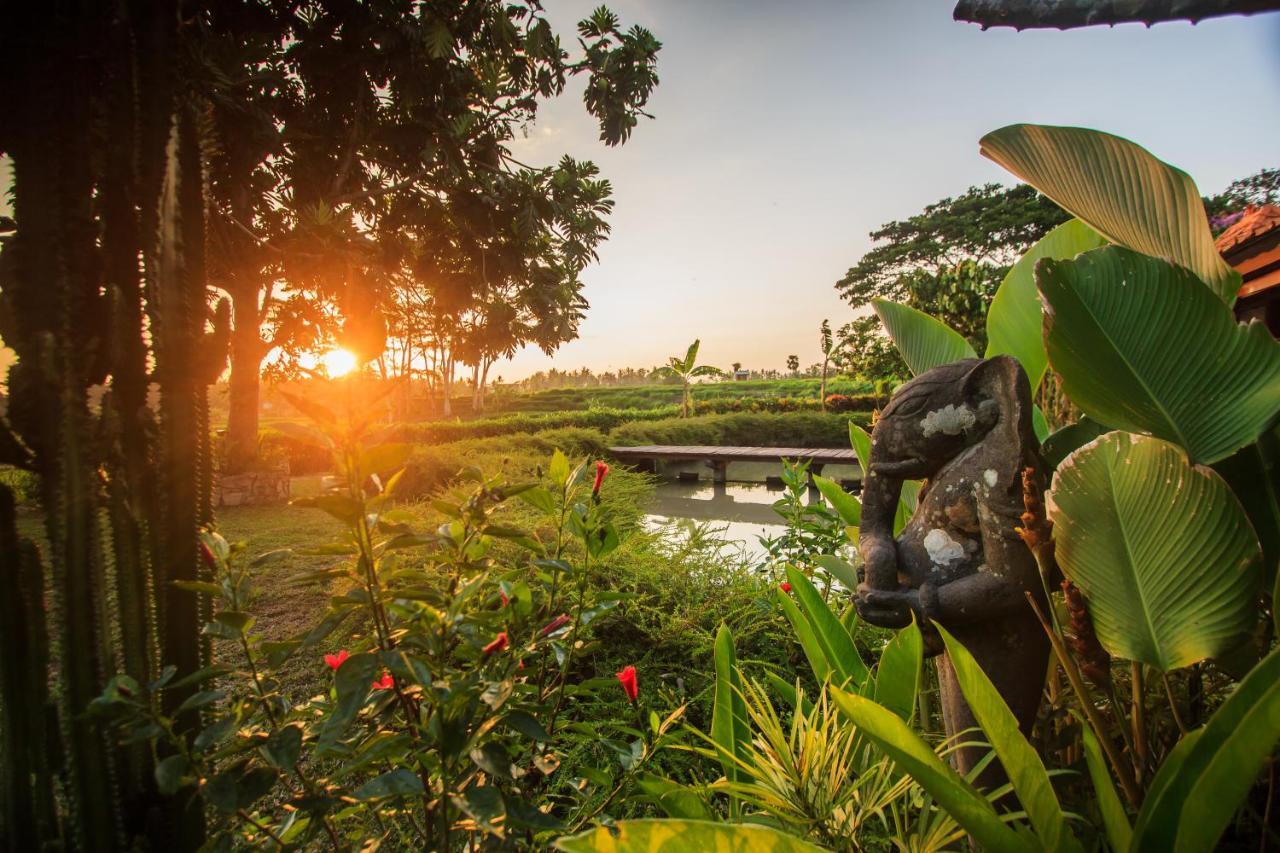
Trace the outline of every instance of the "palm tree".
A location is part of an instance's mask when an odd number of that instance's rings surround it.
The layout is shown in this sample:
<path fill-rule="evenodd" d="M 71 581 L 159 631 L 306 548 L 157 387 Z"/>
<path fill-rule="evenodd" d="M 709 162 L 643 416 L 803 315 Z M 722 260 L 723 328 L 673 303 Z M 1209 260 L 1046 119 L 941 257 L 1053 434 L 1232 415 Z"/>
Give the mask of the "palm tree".
<path fill-rule="evenodd" d="M 797 375 L 799 370 L 800 362 L 798 355 L 788 355 L 786 362 L 787 367 L 793 376 Z"/>
<path fill-rule="evenodd" d="M 669 358 L 669 364 L 654 370 L 654 377 L 678 377 L 682 384 L 681 417 L 687 417 L 692 413 L 691 379 L 703 376 L 722 376 L 724 372 L 715 367 L 707 365 L 695 365 L 701 340 L 695 340 L 689 347 L 683 359 L 674 356 Z"/>

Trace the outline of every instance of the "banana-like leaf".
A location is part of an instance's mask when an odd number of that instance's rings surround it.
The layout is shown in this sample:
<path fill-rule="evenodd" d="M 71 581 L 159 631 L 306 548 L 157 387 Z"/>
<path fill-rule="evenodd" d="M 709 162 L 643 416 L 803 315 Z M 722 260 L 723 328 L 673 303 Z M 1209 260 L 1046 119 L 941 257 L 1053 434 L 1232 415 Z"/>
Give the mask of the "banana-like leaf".
<path fill-rule="evenodd" d="M 829 693 L 837 707 L 872 741 L 909 775 L 989 853 L 1023 853 L 1030 848 L 1014 831 L 1003 822 L 989 801 L 937 755 L 900 717 L 867 698 L 832 687 Z"/>
<path fill-rule="evenodd" d="M 1274 650 L 1245 677 L 1205 725 L 1173 774 L 1158 780 L 1160 788 L 1153 786 L 1144 805 L 1136 847 L 1140 850 L 1186 852 L 1212 850 L 1280 741 L 1280 650 Z"/>
<path fill-rule="evenodd" d="M 1255 624 L 1260 555 L 1259 543 L 1240 504 L 1221 477 L 1209 468 L 1191 465 L 1179 448 L 1160 439 L 1113 431 L 1075 451 L 1057 468 L 1046 504 L 1048 518 L 1053 522 L 1057 560 L 1063 571 L 1084 593 L 1101 644 L 1114 656 L 1142 662 L 1166 672 L 1230 650 Z"/>
<path fill-rule="evenodd" d="M 811 625 L 789 594 L 777 589 L 775 595 L 794 631 L 816 680 L 821 683 L 831 677 L 833 670 L 828 658 Z"/>
<path fill-rule="evenodd" d="M 861 516 L 861 505 L 858 498 L 845 492 L 836 481 L 814 474 L 813 479 L 814 483 L 818 490 L 837 512 L 846 525 L 856 526 L 860 524 Z"/>
<path fill-rule="evenodd" d="M 856 590 L 858 584 L 857 571 L 853 565 L 835 555 L 821 555 L 814 559 L 815 564 L 824 569 L 848 591 Z"/>
<path fill-rule="evenodd" d="M 696 362 L 697 355 L 700 347 L 700 339 L 695 339 L 688 349 L 684 360 L 682 363 L 683 371 L 686 372 L 690 371 Z"/>
<path fill-rule="evenodd" d="M 987 316 L 988 343 L 986 357 L 1004 354 L 1012 355 L 1021 363 L 1029 379 L 1033 397 L 1047 369 L 1048 364 L 1044 346 L 1042 310 L 1034 278 L 1035 265 L 1042 258 L 1069 260 L 1086 251 L 1106 245 L 1106 240 L 1078 219 L 1073 219 L 1054 228 L 1027 251 L 1013 266 L 1003 280 L 992 301 Z"/>
<path fill-rule="evenodd" d="M 1108 840 L 1113 850 L 1119 853 L 1129 850 L 1132 837 L 1132 829 L 1128 816 L 1117 792 L 1100 745 L 1091 726 L 1082 714 L 1073 709 L 1072 713 L 1080 725 L 1082 741 L 1088 770 Z"/>
<path fill-rule="evenodd" d="M 1214 465 L 1214 469 L 1223 476 L 1246 510 L 1262 545 L 1264 560 L 1263 578 L 1265 584 L 1270 585 L 1280 573 L 1280 496 L 1280 422 L 1274 427 L 1266 430 L 1257 441 Z"/>
<path fill-rule="evenodd" d="M 1019 729 L 1018 721 L 986 674 L 965 647 L 942 627 L 938 626 L 959 685 L 985 736 L 995 752 L 1044 849 L 1050 851 L 1081 851 L 1081 846 L 1066 824 L 1065 817 L 1047 771 L 1039 755 Z"/>
<path fill-rule="evenodd" d="M 1042 442 L 1041 455 L 1048 470 L 1053 471 L 1071 452 L 1111 430 L 1108 427 L 1086 416 L 1082 416 L 1077 422 L 1069 424 L 1052 433 Z"/>
<path fill-rule="evenodd" d="M 714 643 L 714 658 L 716 678 L 714 688 L 714 700 L 711 733 L 713 740 L 721 750 L 721 763 L 727 779 L 731 782 L 737 781 L 741 772 L 735 760 L 742 754 L 743 746 L 750 738 L 747 713 L 743 697 L 732 634 L 726 625 L 721 624 L 717 632 Z"/>
<path fill-rule="evenodd" d="M 918 624 L 913 621 L 911 625 L 900 630 L 884 648 L 876 669 L 874 698 L 877 703 L 892 711 L 907 722 L 911 722 L 915 710 L 923 657 L 923 638 Z"/>
<path fill-rule="evenodd" d="M 763 825 L 722 823 L 714 821 L 662 819 L 620 820 L 607 826 L 600 826 L 574 836 L 563 837 L 554 842 L 554 847 L 566 853 L 655 853 L 659 851 L 732 851 L 736 853 L 820 853 L 821 848 L 801 839 Z"/>
<path fill-rule="evenodd" d="M 838 683 L 843 686 L 851 682 L 856 686 L 860 686 L 866 682 L 869 671 L 861 657 L 852 638 L 809 579 L 793 566 L 786 566 L 786 575 L 795 599 Z M 822 679 L 815 670 L 815 676 Z"/>
<path fill-rule="evenodd" d="M 1114 428 L 1149 433 L 1182 445 L 1196 461 L 1214 463 L 1255 440 L 1280 409 L 1280 345 L 1261 324 L 1238 325 L 1229 308 L 1210 294 L 1192 274 L 1166 263 L 1116 246 L 1085 253 L 1073 261 L 1042 260 L 1037 267 L 1036 281 L 1046 302 L 1046 339 L 1050 363 L 1062 375 L 1064 392 L 1088 415 Z"/>
<path fill-rule="evenodd" d="M 976 354 L 964 337 L 939 320 L 914 308 L 887 300 L 877 298 L 872 300 L 873 307 L 913 374 L 918 375 L 934 367 L 967 358 L 975 358 Z"/>
<path fill-rule="evenodd" d="M 980 140 L 980 152 L 1039 190 L 1110 241 L 1146 255 L 1163 259 L 1193 272 L 1229 307 L 1234 301 L 1242 279 L 1217 253 L 1201 198 L 1193 180 L 1186 173 L 1159 160 L 1138 145 L 1120 137 L 1090 129 L 1016 124 L 989 133 Z"/>

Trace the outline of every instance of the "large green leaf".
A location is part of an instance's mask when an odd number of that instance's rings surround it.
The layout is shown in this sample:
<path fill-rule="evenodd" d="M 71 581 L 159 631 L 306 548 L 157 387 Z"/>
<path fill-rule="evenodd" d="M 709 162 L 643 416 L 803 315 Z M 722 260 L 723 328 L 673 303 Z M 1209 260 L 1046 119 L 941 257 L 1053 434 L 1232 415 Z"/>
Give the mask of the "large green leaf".
<path fill-rule="evenodd" d="M 1086 251 L 1106 245 L 1106 240 L 1078 219 L 1073 219 L 1056 227 L 1037 242 L 1015 263 L 1003 280 L 992 301 L 987 316 L 988 343 L 986 357 L 1004 354 L 1012 355 L 1021 363 L 1030 381 L 1033 396 L 1043 378 L 1048 365 L 1043 340 L 1042 309 L 1034 278 L 1035 265 L 1041 258 L 1070 259 Z"/>
<path fill-rule="evenodd" d="M 1132 828 L 1123 804 L 1117 792 L 1099 742 L 1091 726 L 1082 714 L 1072 711 L 1079 724 L 1084 753 L 1097 804 L 1102 817 L 1108 840 L 1116 853 L 1128 851 L 1132 837 Z"/>
<path fill-rule="evenodd" d="M 850 681 L 859 688 L 866 680 L 870 671 L 861 657 L 851 636 L 808 578 L 793 566 L 787 565 L 786 576 L 796 600 L 840 686 L 844 686 Z"/>
<path fill-rule="evenodd" d="M 911 722 L 915 710 L 923 659 L 923 638 L 918 624 L 913 621 L 911 625 L 898 631 L 886 646 L 881 654 L 875 675 L 874 699 L 879 704 L 892 711 L 907 722 Z"/>
<path fill-rule="evenodd" d="M 914 375 L 918 375 L 934 367 L 963 359 L 976 357 L 975 352 L 963 336 L 935 318 L 908 306 L 882 299 L 872 299 L 872 305 Z"/>
<path fill-rule="evenodd" d="M 1082 849 L 1066 825 L 1065 818 L 1047 771 L 1039 755 L 1019 729 L 1018 721 L 986 674 L 965 647 L 942 627 L 938 626 L 958 683 L 965 698 L 1006 773 L 1020 802 L 1025 810 L 1043 849 L 1049 851 L 1077 851 Z"/>
<path fill-rule="evenodd" d="M 1114 246 L 1085 253 L 1073 261 L 1042 260 L 1037 268 L 1037 283 L 1047 304 L 1046 333 L 1049 361 L 1061 375 L 1065 394 L 1092 418 L 1115 428 L 1148 433 L 1182 444 L 1196 461 L 1217 462 L 1255 439 L 1280 410 L 1280 345 L 1261 324 L 1239 325 L 1228 307 L 1211 295 L 1192 274 L 1164 262 Z"/>
<path fill-rule="evenodd" d="M 1066 575 L 1083 590 L 1100 642 L 1113 655 L 1169 671 L 1227 651 L 1255 625 L 1260 547 L 1244 512 L 1220 476 L 1204 466 L 1192 466 L 1178 447 L 1155 438 L 1113 431 L 1073 452 L 1057 469 L 1046 504 L 1048 517 L 1053 522 L 1057 561 Z"/>
<path fill-rule="evenodd" d="M 827 500 L 839 515 L 846 525 L 857 526 L 861 519 L 861 505 L 858 498 L 846 492 L 833 480 L 815 474 L 812 477 L 814 484 L 823 497 Z"/>
<path fill-rule="evenodd" d="M 1280 741 L 1280 650 L 1274 650 L 1245 677 L 1205 725 L 1173 774 L 1161 780 L 1159 788 L 1153 787 L 1140 817 L 1137 850 L 1190 851 L 1212 850 Z"/>
<path fill-rule="evenodd" d="M 1068 455 L 1081 446 L 1108 432 L 1110 428 L 1086 416 L 1082 416 L 1078 421 L 1068 424 L 1049 435 L 1041 444 L 1041 457 L 1049 471 L 1054 470 Z"/>
<path fill-rule="evenodd" d="M 980 140 L 980 152 L 1024 180 L 1111 241 L 1144 254 L 1169 261 L 1194 273 L 1228 306 L 1234 301 L 1242 279 L 1217 253 L 1199 192 L 1191 178 L 1180 170 L 1161 161 L 1136 144 L 1119 137 L 1091 129 L 1016 124 L 989 133 Z"/>
<path fill-rule="evenodd" d="M 711 731 L 712 739 L 720 749 L 722 766 L 727 779 L 732 782 L 738 779 L 740 772 L 735 759 L 742 754 L 743 746 L 750 738 L 746 707 L 743 699 L 732 634 L 726 625 L 721 624 L 717 632 L 714 643 L 714 658 L 716 679 L 714 687 L 714 701 Z"/>
<path fill-rule="evenodd" d="M 900 717 L 869 699 L 832 687 L 829 692 L 835 704 L 859 729 L 937 801 L 938 805 L 955 819 L 984 850 L 996 853 L 1029 850 L 1029 846 L 1001 820 L 990 802 L 937 755 Z"/>
<path fill-rule="evenodd" d="M 696 820 L 639 819 L 619 821 L 608 826 L 600 826 L 577 835 L 561 838 L 553 843 L 556 848 L 567 853 L 676 853 L 680 851 L 707 851 L 713 853 L 817 853 L 821 848 L 801 839 L 762 825 L 722 823 Z"/>

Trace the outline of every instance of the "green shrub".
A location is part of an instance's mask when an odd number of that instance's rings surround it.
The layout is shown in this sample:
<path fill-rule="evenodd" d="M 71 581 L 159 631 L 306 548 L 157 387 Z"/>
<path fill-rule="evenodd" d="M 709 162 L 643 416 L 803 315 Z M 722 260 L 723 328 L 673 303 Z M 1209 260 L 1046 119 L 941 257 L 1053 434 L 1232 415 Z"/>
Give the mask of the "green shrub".
<path fill-rule="evenodd" d="M 870 414 L 839 415 L 816 412 L 794 412 L 790 413 L 742 413 L 686 418 L 671 418 L 654 421 L 624 424 L 609 434 L 609 442 L 615 446 L 629 446 L 655 444 L 674 445 L 705 445 L 787 447 L 849 447 L 848 425 L 850 421 L 865 426 L 869 424 Z"/>
<path fill-rule="evenodd" d="M 554 450 L 559 449 L 572 458 L 604 456 L 609 445 L 604 433 L 597 430 L 577 428 L 565 428 L 533 433 L 525 433 L 431 445 L 424 444 L 416 446 L 406 465 L 397 492 L 400 497 L 418 497 L 427 495 L 451 483 L 461 470 L 484 461 L 487 468 L 514 479 L 529 476 Z"/>

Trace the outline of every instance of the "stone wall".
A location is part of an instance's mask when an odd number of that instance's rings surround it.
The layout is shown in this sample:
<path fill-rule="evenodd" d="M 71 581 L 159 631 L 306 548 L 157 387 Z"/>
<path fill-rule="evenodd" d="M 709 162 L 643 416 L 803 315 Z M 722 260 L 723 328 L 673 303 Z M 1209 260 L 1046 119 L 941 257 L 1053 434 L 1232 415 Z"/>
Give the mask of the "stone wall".
<path fill-rule="evenodd" d="M 287 465 L 280 468 L 261 471 L 254 471 L 232 475 L 219 475 L 215 476 L 214 495 L 214 506 L 219 507 L 227 507 L 279 503 L 288 501 L 290 497 L 290 472 Z"/>

